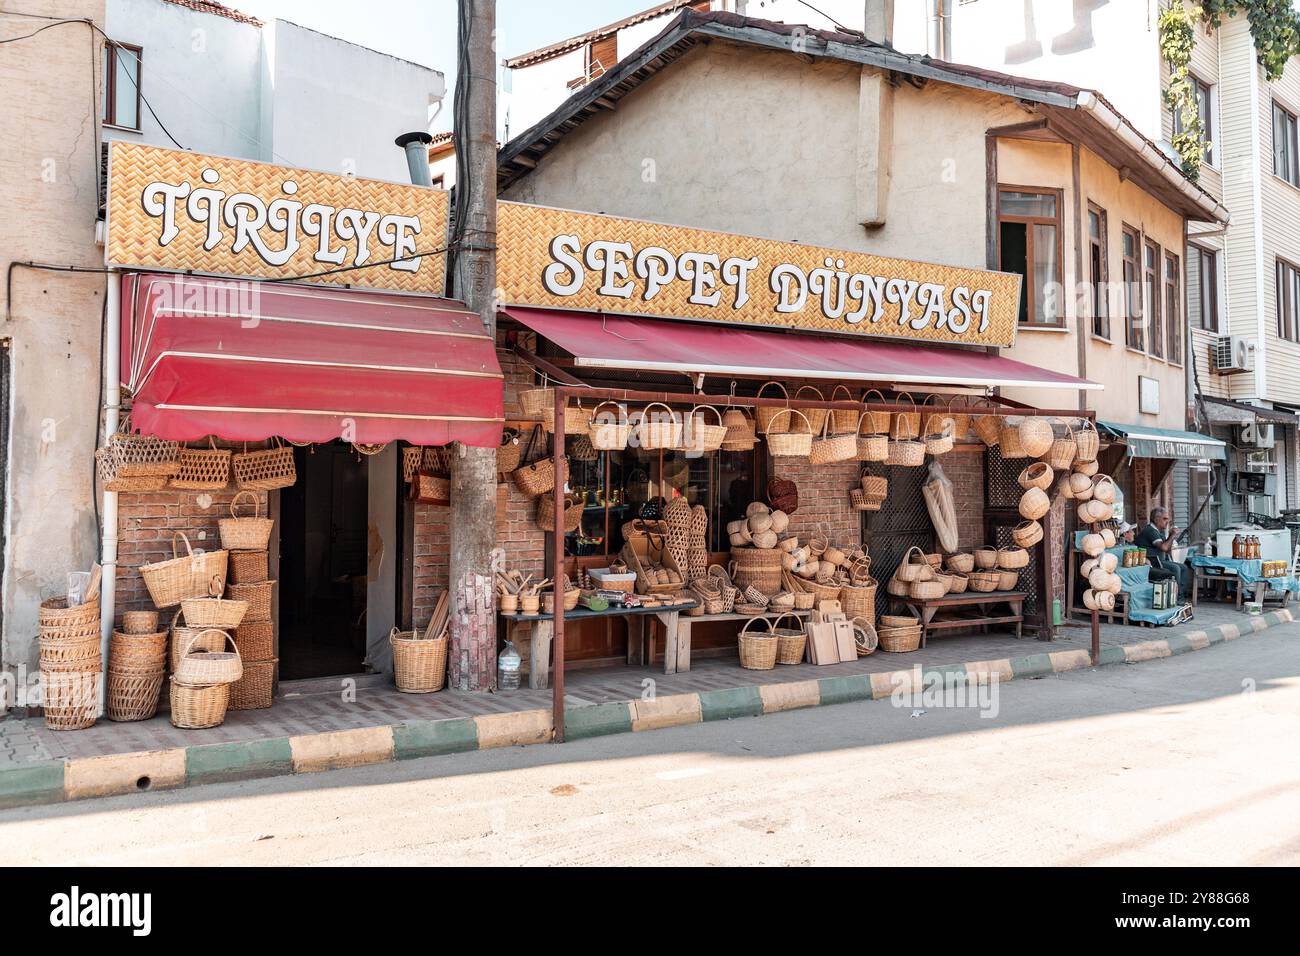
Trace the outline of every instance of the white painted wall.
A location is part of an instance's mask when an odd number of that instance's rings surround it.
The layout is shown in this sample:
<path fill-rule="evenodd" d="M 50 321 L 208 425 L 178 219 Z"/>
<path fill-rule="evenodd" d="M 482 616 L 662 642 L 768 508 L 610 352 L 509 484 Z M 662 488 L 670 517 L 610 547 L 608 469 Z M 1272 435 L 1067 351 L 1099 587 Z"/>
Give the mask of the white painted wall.
<path fill-rule="evenodd" d="M 397 134 L 427 128 L 432 107 L 445 96 L 445 79 L 441 72 L 276 19 L 259 27 L 157 0 L 108 0 L 106 30 L 113 39 L 142 46 L 142 89 L 161 121 L 181 145 L 190 150 L 401 182 L 409 181 L 403 152 L 392 144 Z M 107 129 L 105 136 L 169 147 L 175 146 L 143 106 L 141 132 Z"/>
<path fill-rule="evenodd" d="M 509 76 L 509 92 L 501 94 L 499 111 L 502 118 L 503 140 L 519 135 L 551 112 L 572 94 L 566 84 L 585 73 L 586 47 L 579 48 L 529 66 L 505 71 Z"/>

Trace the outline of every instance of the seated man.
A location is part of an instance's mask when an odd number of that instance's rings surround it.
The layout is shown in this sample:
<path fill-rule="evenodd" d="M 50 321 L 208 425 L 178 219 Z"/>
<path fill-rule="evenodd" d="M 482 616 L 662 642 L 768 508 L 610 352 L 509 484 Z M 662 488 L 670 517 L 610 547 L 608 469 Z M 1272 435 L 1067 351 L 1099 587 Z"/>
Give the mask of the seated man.
<path fill-rule="evenodd" d="M 1179 530 L 1176 526 L 1172 526 L 1170 514 L 1166 508 L 1158 507 L 1150 512 L 1150 522 L 1139 531 L 1135 539 L 1136 545 L 1146 548 L 1149 564 L 1152 569 L 1151 580 L 1156 580 L 1163 576 L 1156 572 L 1162 572 L 1166 575 L 1171 573 L 1177 577 L 1180 596 L 1190 593 L 1189 581 L 1190 573 L 1186 565 L 1173 559 L 1170 554 Z"/>

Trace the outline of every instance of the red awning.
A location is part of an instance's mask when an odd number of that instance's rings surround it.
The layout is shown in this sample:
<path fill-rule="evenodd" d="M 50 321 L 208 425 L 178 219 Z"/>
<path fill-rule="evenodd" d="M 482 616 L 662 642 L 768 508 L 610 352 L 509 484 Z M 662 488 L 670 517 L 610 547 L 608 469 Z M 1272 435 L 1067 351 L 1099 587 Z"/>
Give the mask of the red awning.
<path fill-rule="evenodd" d="M 1100 389 L 1100 384 L 983 352 L 914 344 L 879 338 L 815 335 L 673 320 L 515 307 L 509 307 L 503 312 L 573 354 L 577 366 L 719 374 L 957 385 Z"/>
<path fill-rule="evenodd" d="M 121 375 L 134 398 L 130 421 L 138 431 L 176 440 L 198 440 L 210 434 L 230 440 L 255 441 L 277 436 L 296 441 L 322 442 L 338 438 L 368 444 L 403 439 L 419 445 L 440 445 L 455 440 L 474 446 L 497 447 L 503 422 L 502 376 L 493 344 L 476 315 L 457 302 L 428 297 L 150 273 L 123 277 Z"/>

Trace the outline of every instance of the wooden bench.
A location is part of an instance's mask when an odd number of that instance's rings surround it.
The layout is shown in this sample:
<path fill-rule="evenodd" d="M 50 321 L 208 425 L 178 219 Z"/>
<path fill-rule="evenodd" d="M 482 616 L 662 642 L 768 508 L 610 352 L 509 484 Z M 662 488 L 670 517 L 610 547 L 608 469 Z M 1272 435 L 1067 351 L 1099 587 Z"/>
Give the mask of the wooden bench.
<path fill-rule="evenodd" d="M 957 594 L 948 594 L 938 598 L 918 598 L 890 596 L 892 607 L 902 605 L 918 619 L 922 625 L 921 648 L 926 646 L 929 632 L 948 629 L 978 627 L 986 634 L 989 625 L 1015 623 L 1016 638 L 1022 637 L 1023 604 L 1028 595 L 1024 592 L 1008 591 L 978 592 L 969 591 Z M 952 608 L 973 610 L 978 613 L 939 618 L 935 617 L 939 611 Z M 991 608 L 999 603 L 1008 605 L 1010 613 L 1004 614 L 989 613 Z"/>
<path fill-rule="evenodd" d="M 707 623 L 733 621 L 750 621 L 754 616 L 774 618 L 783 614 L 792 615 L 802 619 L 811 615 L 809 610 L 768 611 L 760 615 L 729 613 L 694 615 L 680 614 L 676 627 L 676 641 L 667 640 L 665 648 L 665 673 L 682 673 L 690 670 L 692 628 L 695 623 Z M 638 646 L 636 660 L 633 659 L 633 623 L 629 619 L 628 664 L 653 661 L 654 653 L 654 638 L 651 634 L 649 638 L 648 656 L 644 656 L 647 627 L 643 618 L 638 624 Z M 671 655 L 673 670 L 668 668 Z"/>

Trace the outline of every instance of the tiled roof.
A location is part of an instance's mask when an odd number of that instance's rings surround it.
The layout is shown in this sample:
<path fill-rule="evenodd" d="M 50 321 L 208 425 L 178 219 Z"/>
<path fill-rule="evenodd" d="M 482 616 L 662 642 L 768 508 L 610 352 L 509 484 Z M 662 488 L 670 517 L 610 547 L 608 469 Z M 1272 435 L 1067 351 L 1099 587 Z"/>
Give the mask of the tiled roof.
<path fill-rule="evenodd" d="M 195 11 L 224 17 L 233 21 L 260 27 L 264 24 L 256 18 L 212 0 L 161 0 L 165 2 L 184 7 Z"/>
<path fill-rule="evenodd" d="M 580 47 L 588 43 L 602 39 L 618 31 L 678 10 L 693 2 L 693 0 L 671 0 L 586 33 L 563 40 L 505 60 L 504 65 L 512 69 L 531 65 Z"/>

